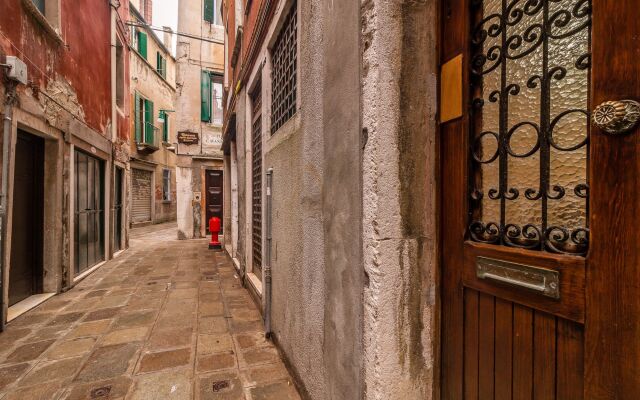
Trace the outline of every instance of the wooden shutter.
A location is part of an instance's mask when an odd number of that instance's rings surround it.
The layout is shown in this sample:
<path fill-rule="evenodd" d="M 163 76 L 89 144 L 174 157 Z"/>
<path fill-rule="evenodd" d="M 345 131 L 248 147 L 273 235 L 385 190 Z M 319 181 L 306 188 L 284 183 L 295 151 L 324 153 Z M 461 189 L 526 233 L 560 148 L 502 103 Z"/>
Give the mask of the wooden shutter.
<path fill-rule="evenodd" d="M 166 62 L 166 58 L 163 57 L 162 60 L 162 71 L 163 71 L 162 75 L 166 80 L 167 74 L 167 69 Z"/>
<path fill-rule="evenodd" d="M 142 57 L 143 56 L 146 60 L 147 56 L 147 36 L 146 32 L 138 31 L 138 51 Z"/>
<path fill-rule="evenodd" d="M 145 133 L 144 142 L 148 144 L 153 144 L 154 142 L 153 122 L 154 110 L 153 102 L 145 98 L 145 127 L 144 131 Z"/>
<path fill-rule="evenodd" d="M 143 129 L 143 122 L 141 118 L 140 119 L 141 114 L 140 103 L 140 96 L 136 91 L 134 94 L 134 114 L 135 136 L 135 140 L 137 143 L 141 142 Z"/>
<path fill-rule="evenodd" d="M 169 140 L 168 136 L 169 116 L 165 111 L 161 111 L 161 117 L 162 117 L 164 121 L 163 126 L 163 140 L 164 142 L 168 142 Z"/>
<path fill-rule="evenodd" d="M 209 73 L 206 71 L 202 71 L 201 76 L 201 121 L 208 122 L 211 120 L 211 81 Z"/>
<path fill-rule="evenodd" d="M 209 22 L 212 23 L 214 22 L 214 0 L 204 0 L 204 20 Z"/>

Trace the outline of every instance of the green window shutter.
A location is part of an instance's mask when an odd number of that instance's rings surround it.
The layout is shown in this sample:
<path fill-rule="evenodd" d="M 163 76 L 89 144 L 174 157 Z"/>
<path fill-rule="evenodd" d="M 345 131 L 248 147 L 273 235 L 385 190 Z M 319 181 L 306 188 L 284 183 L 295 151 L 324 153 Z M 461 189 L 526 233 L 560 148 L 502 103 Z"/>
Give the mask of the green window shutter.
<path fill-rule="evenodd" d="M 165 78 L 166 80 L 167 74 L 167 69 L 166 62 L 166 58 L 163 58 L 162 61 L 163 78 Z"/>
<path fill-rule="evenodd" d="M 146 32 L 138 31 L 138 51 L 146 60 L 147 56 L 147 36 Z"/>
<path fill-rule="evenodd" d="M 161 110 L 161 114 L 164 121 L 163 128 L 163 141 L 168 143 L 169 139 L 169 134 L 168 136 L 169 128 L 168 130 L 169 124 L 169 116 L 166 112 L 162 111 Z"/>
<path fill-rule="evenodd" d="M 206 71 L 202 71 L 201 76 L 201 121 L 208 122 L 211 120 L 211 81 L 209 73 Z"/>
<path fill-rule="evenodd" d="M 143 127 L 143 121 L 141 120 L 140 99 L 139 93 L 135 92 L 134 95 L 134 112 L 135 134 L 135 143 L 140 143 L 141 142 Z"/>
<path fill-rule="evenodd" d="M 209 22 L 212 23 L 214 22 L 214 0 L 204 0 L 204 20 Z"/>
<path fill-rule="evenodd" d="M 160 53 L 161 52 L 157 52 L 156 63 L 156 71 L 162 75 L 162 57 Z"/>
<path fill-rule="evenodd" d="M 144 143 L 150 144 L 154 144 L 154 133 L 153 129 L 154 125 L 153 123 L 154 113 L 153 108 L 154 110 L 153 102 L 145 98 L 145 116 Z"/>

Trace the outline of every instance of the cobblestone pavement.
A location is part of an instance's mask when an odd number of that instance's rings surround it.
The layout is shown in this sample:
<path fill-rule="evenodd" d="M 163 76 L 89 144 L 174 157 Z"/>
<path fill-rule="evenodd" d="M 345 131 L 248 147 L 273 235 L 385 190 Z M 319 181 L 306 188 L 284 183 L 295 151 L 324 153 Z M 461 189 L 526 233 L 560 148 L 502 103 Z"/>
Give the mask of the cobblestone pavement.
<path fill-rule="evenodd" d="M 107 263 L 69 292 L 56 296 L 10 323 L 5 332 L 0 334 L 0 400 L 74 399 L 228 399 L 267 399 L 282 400 L 299 398 L 275 347 L 264 339 L 260 314 L 248 294 L 235 276 L 231 261 L 225 254 L 208 251 L 206 240 L 177 241 L 175 224 L 165 224 L 133 230 L 130 250 Z"/>

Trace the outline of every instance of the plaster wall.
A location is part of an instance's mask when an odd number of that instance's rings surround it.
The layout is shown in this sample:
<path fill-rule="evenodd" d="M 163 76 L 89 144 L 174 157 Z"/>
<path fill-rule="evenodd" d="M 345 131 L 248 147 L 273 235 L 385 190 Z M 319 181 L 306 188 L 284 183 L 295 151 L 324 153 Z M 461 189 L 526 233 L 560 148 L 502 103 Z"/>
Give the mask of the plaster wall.
<path fill-rule="evenodd" d="M 154 187 L 153 192 L 152 223 L 158 223 L 175 220 L 177 211 L 176 190 L 176 173 L 175 169 L 177 158 L 174 152 L 168 149 L 169 145 L 161 142 L 162 130 L 162 123 L 157 121 L 160 110 L 175 110 L 175 88 L 172 84 L 171 71 L 175 73 L 174 60 L 168 54 L 167 63 L 168 72 L 166 81 L 159 75 L 153 66 L 136 51 L 132 49 L 130 53 L 130 65 L 131 77 L 130 84 L 131 96 L 137 92 L 154 103 L 154 124 L 158 129 L 156 133 L 159 137 L 156 141 L 159 149 L 150 154 L 144 154 L 138 151 L 135 141 L 135 134 L 130 135 L 129 141 L 131 158 L 154 166 Z M 163 169 L 171 169 L 171 197 L 170 201 L 164 201 L 162 196 L 163 182 Z M 175 135 L 175 113 L 169 113 L 169 142 Z M 152 50 L 155 42 L 149 37 L 148 55 L 154 54 Z M 135 124 L 135 118 L 131 118 L 131 124 Z"/>
<path fill-rule="evenodd" d="M 363 248 L 366 279 L 364 294 L 364 348 L 363 371 L 366 388 L 364 394 L 366 399 L 429 399 L 438 397 L 436 383 L 438 359 L 437 251 L 436 176 L 437 143 L 435 118 L 437 106 L 437 32 L 436 1 L 392 2 L 381 0 L 366 0 L 361 2 L 362 26 L 362 127 L 365 140 L 362 165 L 363 171 Z"/>
<path fill-rule="evenodd" d="M 201 121 L 201 77 L 202 71 L 214 72 L 222 75 L 224 71 L 224 32 L 222 27 L 204 20 L 203 2 L 199 0 L 180 0 L 179 6 L 178 25 L 179 31 L 208 39 L 210 41 L 198 40 L 182 36 L 178 38 L 176 61 L 176 84 L 177 88 L 176 107 L 176 132 L 185 132 L 196 133 L 199 139 L 198 144 L 188 145 L 174 140 L 180 168 L 192 168 L 191 174 L 183 173 L 179 177 L 186 180 L 181 184 L 184 188 L 184 196 L 178 196 L 178 234 L 180 238 L 187 239 L 204 236 L 206 229 L 206 196 L 204 172 L 208 169 L 223 169 L 223 163 L 221 125 L 213 123 Z M 200 192 L 202 196 L 201 201 L 196 204 L 193 200 L 194 192 Z M 224 174 L 225 184 L 223 188 L 226 199 L 226 186 L 227 174 Z M 191 193 L 186 195 L 188 187 Z"/>
<path fill-rule="evenodd" d="M 272 312 L 274 336 L 302 385 L 306 396 L 313 399 L 358 399 L 363 390 L 360 356 L 362 352 L 362 246 L 360 241 L 361 207 L 360 199 L 359 66 L 358 48 L 359 10 L 357 4 L 327 4 L 320 1 L 298 2 L 299 34 L 298 113 L 272 135 L 270 131 L 271 67 L 268 46 L 274 42 L 281 22 L 292 2 L 284 1 L 279 4 L 254 68 L 236 103 L 237 129 L 236 138 L 239 172 L 239 202 L 239 241 L 249 241 L 251 230 L 250 220 L 251 160 L 248 95 L 258 79 L 262 78 L 264 171 L 273 168 L 272 207 L 272 267 L 273 283 Z M 251 270 L 251 247 L 238 244 L 238 254 L 244 254 L 244 268 Z M 341 59 L 341 64 L 326 63 L 332 59 Z"/>

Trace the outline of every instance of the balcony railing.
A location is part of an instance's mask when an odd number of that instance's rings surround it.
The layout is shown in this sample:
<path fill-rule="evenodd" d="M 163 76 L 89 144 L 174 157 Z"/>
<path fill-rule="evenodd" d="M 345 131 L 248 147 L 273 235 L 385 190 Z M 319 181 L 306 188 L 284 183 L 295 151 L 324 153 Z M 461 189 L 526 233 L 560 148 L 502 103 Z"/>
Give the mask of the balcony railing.
<path fill-rule="evenodd" d="M 143 125 L 144 127 L 141 140 L 137 141 L 136 145 L 138 152 L 148 154 L 152 153 L 158 150 L 160 147 L 161 136 L 160 129 L 156 127 L 151 123 L 148 122 Z"/>

